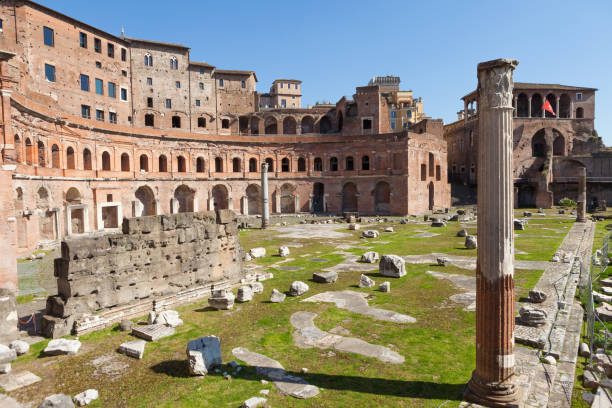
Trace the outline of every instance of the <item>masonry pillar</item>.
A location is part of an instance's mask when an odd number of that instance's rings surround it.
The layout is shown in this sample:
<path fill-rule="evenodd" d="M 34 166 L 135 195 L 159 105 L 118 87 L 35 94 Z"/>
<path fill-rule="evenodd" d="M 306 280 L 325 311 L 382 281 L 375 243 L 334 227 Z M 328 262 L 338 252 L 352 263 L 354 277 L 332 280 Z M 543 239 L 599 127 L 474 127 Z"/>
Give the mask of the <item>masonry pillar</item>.
<path fill-rule="evenodd" d="M 265 229 L 269 226 L 269 215 L 268 192 L 268 164 L 264 161 L 261 165 L 262 170 L 261 173 L 261 181 L 262 187 L 261 185 L 262 197 L 262 228 Z"/>
<path fill-rule="evenodd" d="M 577 214 L 576 222 L 586 222 L 586 167 L 580 167 L 578 173 L 578 179 L 579 185 L 578 189 Z"/>
<path fill-rule="evenodd" d="M 11 105 L 10 101 L 11 97 L 10 82 L 14 82 L 8 75 L 8 61 L 16 55 L 6 51 L 0 51 L 0 96 L 1 100 L 0 113 L 3 125 L 0 130 L 2 138 L 0 145 L 1 160 L 5 163 L 16 163 L 17 155 L 15 148 L 14 139 L 11 122 Z M 25 138 L 23 138 L 22 143 L 25 143 Z"/>
<path fill-rule="evenodd" d="M 0 269 L 0 341 L 5 342 L 10 341 L 17 337 L 18 319 L 16 308 L 16 299 L 18 292 L 17 265 L 16 259 L 17 237 L 17 221 L 15 217 L 15 211 L 13 198 L 13 183 L 12 176 L 15 169 L 15 164 L 3 164 L 0 168 L 0 212 L 1 216 L 0 227 Z"/>
<path fill-rule="evenodd" d="M 480 113 L 479 128 L 480 141 L 478 145 L 478 234 L 479 244 L 476 277 L 476 366 L 465 392 L 466 399 L 490 407 L 505 407 L 518 402 L 518 388 L 515 382 L 514 369 L 514 321 L 515 317 L 514 296 L 513 187 L 512 172 L 513 168 L 512 145 L 513 124 L 512 113 L 513 71 L 518 64 L 517 60 L 499 59 L 478 64 L 478 105 Z"/>
<path fill-rule="evenodd" d="M 531 118 L 532 116 L 532 96 L 530 95 L 528 99 L 528 117 Z"/>

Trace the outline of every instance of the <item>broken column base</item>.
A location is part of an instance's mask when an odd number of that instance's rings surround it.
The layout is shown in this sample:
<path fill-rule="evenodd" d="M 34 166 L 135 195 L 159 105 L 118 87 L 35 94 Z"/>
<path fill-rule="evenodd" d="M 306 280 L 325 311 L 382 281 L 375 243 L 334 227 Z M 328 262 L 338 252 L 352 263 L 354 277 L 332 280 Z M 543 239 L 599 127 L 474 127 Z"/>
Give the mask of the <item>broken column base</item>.
<path fill-rule="evenodd" d="M 482 380 L 473 372 L 470 380 L 464 394 L 464 398 L 468 401 L 488 407 L 495 408 L 501 407 L 505 408 L 519 406 L 520 396 L 519 388 L 514 381 L 510 380 L 502 383 L 486 383 Z"/>
<path fill-rule="evenodd" d="M 73 329 L 75 320 L 75 316 L 70 316 L 66 318 L 56 317 L 49 315 L 44 315 L 41 320 L 41 334 L 45 337 L 54 339 L 62 337 L 68 335 L 72 334 Z"/>
<path fill-rule="evenodd" d="M 17 338 L 18 338 L 18 316 L 16 308 L 16 300 L 15 293 L 11 290 L 3 288 L 0 288 L 0 340 L 7 343 Z"/>

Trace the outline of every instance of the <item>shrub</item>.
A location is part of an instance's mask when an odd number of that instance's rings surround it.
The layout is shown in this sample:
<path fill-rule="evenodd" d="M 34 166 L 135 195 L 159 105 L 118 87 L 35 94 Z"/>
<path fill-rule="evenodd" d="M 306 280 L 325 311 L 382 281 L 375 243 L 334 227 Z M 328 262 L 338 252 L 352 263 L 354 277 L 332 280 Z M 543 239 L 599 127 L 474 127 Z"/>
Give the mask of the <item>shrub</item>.
<path fill-rule="evenodd" d="M 576 207 L 577 205 L 578 204 L 574 201 L 566 197 L 564 198 L 562 198 L 559 202 L 560 205 L 564 207 Z"/>

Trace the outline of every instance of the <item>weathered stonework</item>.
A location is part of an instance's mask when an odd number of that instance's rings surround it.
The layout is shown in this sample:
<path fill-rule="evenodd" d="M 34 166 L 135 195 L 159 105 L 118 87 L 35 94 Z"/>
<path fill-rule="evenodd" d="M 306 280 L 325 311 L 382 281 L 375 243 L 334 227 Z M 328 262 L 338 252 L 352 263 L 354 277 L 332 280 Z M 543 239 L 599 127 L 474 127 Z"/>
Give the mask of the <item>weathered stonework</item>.
<path fill-rule="evenodd" d="M 58 284 L 58 295 L 49 297 L 47 301 L 47 315 L 43 317 L 43 332 L 48 336 L 57 336 L 73 329 L 72 324 L 75 320 L 96 319 L 91 315 L 114 310 L 123 311 L 116 316 L 124 318 L 133 310 L 143 314 L 142 304 L 154 308 L 152 301 L 164 299 L 198 288 L 208 288 L 209 293 L 216 285 L 225 285 L 238 282 L 243 277 L 235 214 L 227 209 L 214 212 L 185 213 L 163 216 L 151 216 L 125 219 L 123 223 L 123 233 L 67 239 L 62 242 L 62 257 L 55 259 L 55 274 Z"/>

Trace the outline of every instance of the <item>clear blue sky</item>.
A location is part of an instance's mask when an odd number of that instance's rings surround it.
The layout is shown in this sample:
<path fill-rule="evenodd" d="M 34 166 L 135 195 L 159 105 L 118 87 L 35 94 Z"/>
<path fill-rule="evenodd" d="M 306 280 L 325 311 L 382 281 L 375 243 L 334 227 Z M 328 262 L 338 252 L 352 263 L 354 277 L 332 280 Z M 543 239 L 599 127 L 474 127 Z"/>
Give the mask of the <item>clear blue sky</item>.
<path fill-rule="evenodd" d="M 312 104 L 318 100 L 336 101 L 344 95 L 350 97 L 358 86 L 365 85 L 372 76 L 389 74 L 401 76 L 403 89 L 412 89 L 416 95 L 424 97 L 424 110 L 430 117 L 442 117 L 446 123 L 456 120 L 456 111 L 462 107 L 460 97 L 476 87 L 476 63 L 500 57 L 517 58 L 520 63 L 515 73 L 515 81 L 556 83 L 597 88 L 595 126 L 607 146 L 612 144 L 612 0 L 592 1 L 433 1 L 423 2 L 405 1 L 216 1 L 106 0 L 95 5 L 88 1 L 38 0 L 43 4 L 118 36 L 123 25 L 127 36 L 182 44 L 190 47 L 192 60 L 205 61 L 220 68 L 255 70 L 259 79 L 258 91 L 266 92 L 274 78 L 295 78 L 303 81 L 303 104 Z"/>

